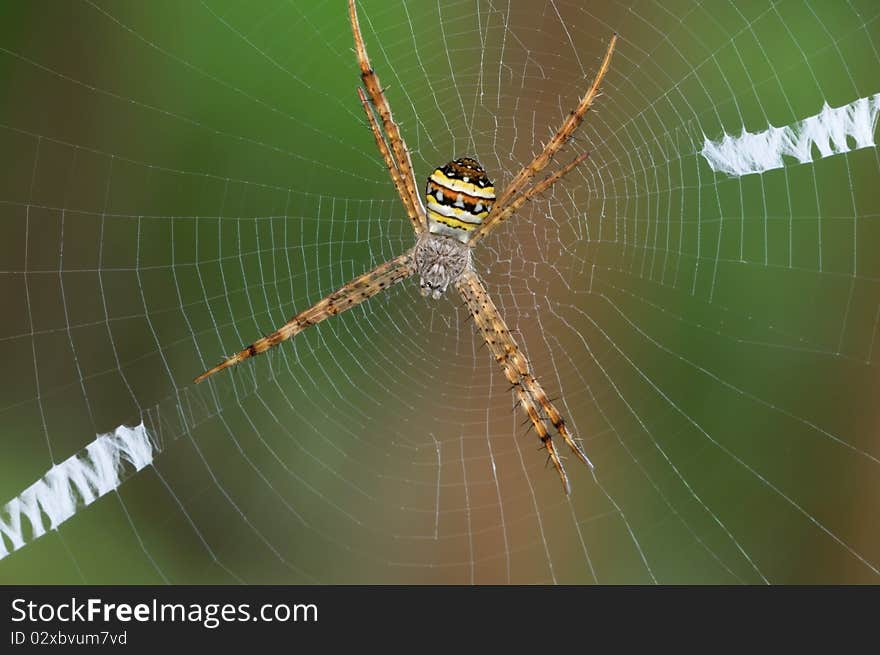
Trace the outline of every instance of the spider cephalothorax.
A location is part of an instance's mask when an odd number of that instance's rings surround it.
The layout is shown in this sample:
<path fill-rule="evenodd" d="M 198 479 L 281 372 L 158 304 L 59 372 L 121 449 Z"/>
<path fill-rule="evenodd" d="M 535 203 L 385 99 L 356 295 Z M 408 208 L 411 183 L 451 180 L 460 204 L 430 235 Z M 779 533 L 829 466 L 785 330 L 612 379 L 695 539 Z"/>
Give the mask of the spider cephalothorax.
<path fill-rule="evenodd" d="M 543 150 L 514 176 L 496 199 L 494 186 L 476 159 L 463 157 L 435 169 L 428 178 L 424 202 L 418 194 L 410 155 L 378 78 L 369 61 L 358 22 L 354 0 L 349 0 L 349 14 L 364 88 L 357 91 L 376 144 L 417 237 L 416 246 L 357 277 L 290 319 L 287 323 L 195 378 L 196 382 L 265 351 L 312 326 L 353 307 L 415 274 L 419 275 L 421 294 L 439 298 L 451 284 L 459 293 L 492 356 L 501 367 L 511 389 L 546 450 L 568 494 L 568 481 L 548 423 L 583 463 L 593 466 L 570 432 L 565 421 L 532 372 L 529 364 L 471 262 L 470 250 L 491 231 L 515 213 L 525 202 L 546 191 L 586 159 L 585 153 L 539 181 L 531 183 L 569 140 L 598 94 L 599 85 L 608 68 L 617 37 L 613 35 L 594 82 Z"/>
<path fill-rule="evenodd" d="M 413 255 L 415 272 L 420 276 L 420 291 L 423 296 L 438 299 L 446 290 L 449 284 L 455 282 L 468 267 L 470 263 L 470 248 L 464 243 L 451 237 L 428 233 L 424 233 L 419 238 Z"/>

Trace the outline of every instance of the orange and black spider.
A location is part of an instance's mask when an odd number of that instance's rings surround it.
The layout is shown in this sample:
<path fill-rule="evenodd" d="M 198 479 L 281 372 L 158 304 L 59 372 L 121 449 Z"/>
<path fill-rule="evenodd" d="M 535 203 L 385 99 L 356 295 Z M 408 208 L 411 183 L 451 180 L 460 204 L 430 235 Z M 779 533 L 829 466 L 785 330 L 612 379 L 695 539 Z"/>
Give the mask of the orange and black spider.
<path fill-rule="evenodd" d="M 499 363 L 516 396 L 519 406 L 526 412 L 561 479 L 567 495 L 570 491 L 567 476 L 545 421 L 549 422 L 580 460 L 592 467 L 590 460 L 568 430 L 565 421 L 530 370 L 529 362 L 520 350 L 471 262 L 471 248 L 531 198 L 547 190 L 588 157 L 583 153 L 562 168 L 535 183 L 531 183 L 573 135 L 598 94 L 599 86 L 609 66 L 618 35 L 613 35 L 593 83 L 540 154 L 524 167 L 498 196 L 483 167 L 472 157 L 459 158 L 435 169 L 428 178 L 424 204 L 417 190 L 409 151 L 396 123 L 380 82 L 369 61 L 359 26 L 354 0 L 349 0 L 349 13 L 364 89 L 357 90 L 375 141 L 417 237 L 415 247 L 356 278 L 290 319 L 287 323 L 194 379 L 197 383 L 218 372 L 281 343 L 313 325 L 353 307 L 397 283 L 418 273 L 422 295 L 439 298 L 451 283 L 462 296 L 493 357 Z"/>

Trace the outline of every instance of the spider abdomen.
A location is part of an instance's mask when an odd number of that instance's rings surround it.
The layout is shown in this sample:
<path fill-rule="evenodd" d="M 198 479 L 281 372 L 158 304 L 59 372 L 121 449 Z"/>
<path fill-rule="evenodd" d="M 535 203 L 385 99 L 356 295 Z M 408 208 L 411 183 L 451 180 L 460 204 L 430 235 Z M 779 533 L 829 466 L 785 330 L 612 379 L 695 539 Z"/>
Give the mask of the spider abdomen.
<path fill-rule="evenodd" d="M 466 244 L 476 228 L 480 226 L 490 211 L 495 200 L 494 187 L 480 164 L 474 159 L 466 157 L 454 160 L 434 170 L 427 180 L 425 200 L 430 233 L 450 237 Z"/>

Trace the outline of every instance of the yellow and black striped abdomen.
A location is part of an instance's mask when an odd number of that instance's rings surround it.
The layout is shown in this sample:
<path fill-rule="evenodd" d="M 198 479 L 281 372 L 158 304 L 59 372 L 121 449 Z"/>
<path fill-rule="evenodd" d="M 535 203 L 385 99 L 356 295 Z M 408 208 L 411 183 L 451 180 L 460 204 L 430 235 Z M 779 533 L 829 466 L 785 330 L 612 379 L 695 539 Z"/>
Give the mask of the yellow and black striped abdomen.
<path fill-rule="evenodd" d="M 426 194 L 427 213 L 430 232 L 452 237 L 466 243 L 475 229 L 481 224 L 490 211 L 495 199 L 493 183 L 489 179 L 480 164 L 472 158 L 460 158 L 434 170 L 427 181 Z"/>

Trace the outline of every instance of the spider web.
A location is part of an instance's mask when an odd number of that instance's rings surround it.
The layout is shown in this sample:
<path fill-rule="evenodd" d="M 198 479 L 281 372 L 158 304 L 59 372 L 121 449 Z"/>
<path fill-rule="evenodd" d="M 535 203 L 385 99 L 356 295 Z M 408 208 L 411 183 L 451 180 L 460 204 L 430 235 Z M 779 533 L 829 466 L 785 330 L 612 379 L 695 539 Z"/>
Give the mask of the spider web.
<path fill-rule="evenodd" d="M 613 31 L 622 36 L 599 100 L 561 161 L 589 149 L 587 162 L 485 241 L 475 262 L 540 379 L 597 466 L 593 472 L 567 458 L 573 493 L 566 499 L 496 366 L 454 294 L 426 303 L 410 282 L 198 387 L 190 379 L 355 276 L 410 247 L 414 238 L 358 106 L 356 65 L 343 2 L 75 2 L 17 2 L 3 22 L 0 208 L 6 233 L 0 245 L 0 295 L 3 299 L 0 492 L 5 502 L 118 426 L 143 423 L 155 446 L 152 464 L 120 474 L 120 485 L 0 562 L 0 576 L 7 582 L 751 583 L 878 582 L 880 559 L 876 332 L 880 315 L 878 152 L 871 146 L 802 163 L 786 156 L 783 167 L 737 178 L 714 170 L 700 153 L 706 141 L 786 126 L 877 93 L 880 34 L 876 2 L 488 2 L 359 2 L 366 45 L 408 142 L 419 183 L 435 165 L 463 155 L 477 156 L 500 188 L 545 143 L 589 83 Z"/>

